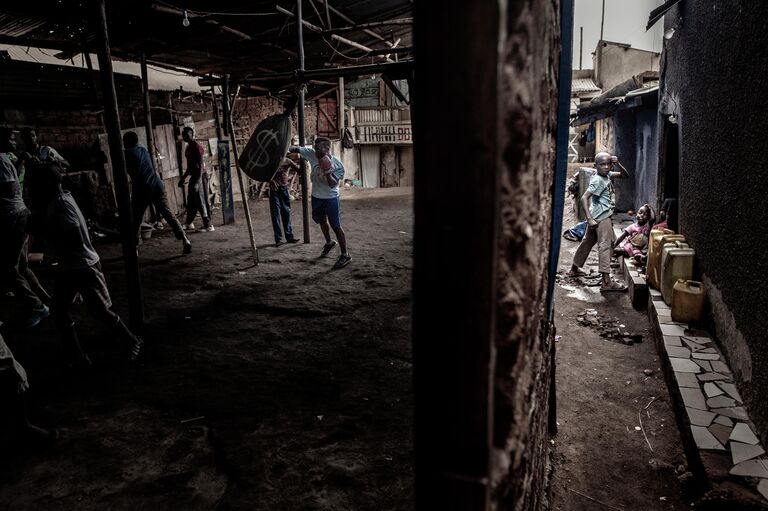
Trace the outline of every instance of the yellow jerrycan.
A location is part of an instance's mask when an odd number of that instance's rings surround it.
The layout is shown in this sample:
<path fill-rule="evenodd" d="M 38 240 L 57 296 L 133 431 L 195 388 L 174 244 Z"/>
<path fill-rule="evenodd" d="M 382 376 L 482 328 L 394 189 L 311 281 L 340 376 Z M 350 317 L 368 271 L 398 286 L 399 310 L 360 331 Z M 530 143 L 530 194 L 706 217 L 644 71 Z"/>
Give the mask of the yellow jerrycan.
<path fill-rule="evenodd" d="M 693 266 L 695 253 L 694 249 L 688 248 L 680 248 L 675 245 L 664 247 L 661 268 L 660 290 L 664 301 L 667 305 L 671 304 L 674 286 L 678 279 L 687 280 L 693 279 Z"/>
<path fill-rule="evenodd" d="M 702 313 L 706 295 L 706 291 L 704 286 L 701 282 L 690 280 L 679 279 L 674 285 L 673 290 L 671 308 L 671 317 L 673 321 L 684 323 L 694 323 L 700 320 Z"/>
<path fill-rule="evenodd" d="M 654 231 L 651 231 L 652 253 L 649 251 L 646 273 L 646 277 L 649 284 L 657 289 L 660 289 L 661 271 L 661 259 L 663 247 L 666 243 L 670 243 L 674 241 L 685 241 L 685 236 L 673 233 L 664 233 L 660 235 L 654 235 Z M 659 233 L 664 231 L 655 231 Z"/>

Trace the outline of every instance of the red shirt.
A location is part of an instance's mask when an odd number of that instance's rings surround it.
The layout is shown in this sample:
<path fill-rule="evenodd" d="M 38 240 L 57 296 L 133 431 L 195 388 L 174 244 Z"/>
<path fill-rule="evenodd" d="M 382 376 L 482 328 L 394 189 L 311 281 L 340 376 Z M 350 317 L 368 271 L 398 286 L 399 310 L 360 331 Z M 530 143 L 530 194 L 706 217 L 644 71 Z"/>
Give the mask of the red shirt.
<path fill-rule="evenodd" d="M 203 161 L 203 157 L 205 153 L 204 148 L 196 140 L 188 143 L 185 151 L 185 155 L 187 162 L 187 169 L 190 176 L 194 178 L 198 177 L 202 174 L 207 172 Z"/>
<path fill-rule="evenodd" d="M 291 167 L 285 166 L 281 166 L 276 173 L 273 179 L 274 183 L 279 186 L 287 186 L 289 182 L 288 172 Z"/>

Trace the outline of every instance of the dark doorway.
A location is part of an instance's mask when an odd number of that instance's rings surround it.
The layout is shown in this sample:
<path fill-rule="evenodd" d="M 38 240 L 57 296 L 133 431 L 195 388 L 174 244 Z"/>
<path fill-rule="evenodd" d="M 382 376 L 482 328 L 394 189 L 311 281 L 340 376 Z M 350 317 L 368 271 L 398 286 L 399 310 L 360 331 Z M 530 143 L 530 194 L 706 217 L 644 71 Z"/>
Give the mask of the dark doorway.
<path fill-rule="evenodd" d="M 678 124 L 671 122 L 665 118 L 663 134 L 664 138 L 663 143 L 661 177 L 661 184 L 662 196 L 664 199 L 668 198 L 677 199 L 679 195 L 679 173 L 680 151 L 679 128 Z"/>
<path fill-rule="evenodd" d="M 659 203 L 662 210 L 666 211 L 668 224 L 669 228 L 676 231 L 678 230 L 678 224 L 677 205 L 679 197 L 680 140 L 679 131 L 679 125 L 668 120 L 664 119 L 660 177 L 660 187 L 661 193 Z"/>

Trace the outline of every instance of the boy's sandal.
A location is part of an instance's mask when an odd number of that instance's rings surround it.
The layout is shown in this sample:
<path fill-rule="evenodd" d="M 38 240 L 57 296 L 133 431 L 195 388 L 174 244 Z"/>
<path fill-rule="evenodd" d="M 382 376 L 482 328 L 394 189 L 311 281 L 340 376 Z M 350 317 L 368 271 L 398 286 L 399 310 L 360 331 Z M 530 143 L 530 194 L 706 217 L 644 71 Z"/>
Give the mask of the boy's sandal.
<path fill-rule="evenodd" d="M 574 272 L 568 271 L 565 275 L 569 277 L 584 277 L 588 276 L 588 274 L 582 270 L 578 270 Z"/>
<path fill-rule="evenodd" d="M 610 284 L 606 285 L 605 284 L 601 285 L 600 290 L 602 292 L 622 292 L 627 291 L 627 286 L 613 280 Z"/>

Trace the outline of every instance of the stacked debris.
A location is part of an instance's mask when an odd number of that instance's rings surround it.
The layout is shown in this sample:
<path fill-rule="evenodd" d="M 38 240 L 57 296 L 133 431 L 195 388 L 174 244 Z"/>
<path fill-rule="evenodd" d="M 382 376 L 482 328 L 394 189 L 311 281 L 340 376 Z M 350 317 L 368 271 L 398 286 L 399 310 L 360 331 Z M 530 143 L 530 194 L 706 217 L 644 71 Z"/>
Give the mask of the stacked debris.
<path fill-rule="evenodd" d="M 643 338 L 642 334 L 627 331 L 625 325 L 620 323 L 618 318 L 611 318 L 599 315 L 596 309 L 586 309 L 585 312 L 577 315 L 577 321 L 582 325 L 593 329 L 599 332 L 600 337 L 610 341 L 621 343 L 627 345 L 631 345 L 642 342 Z"/>

